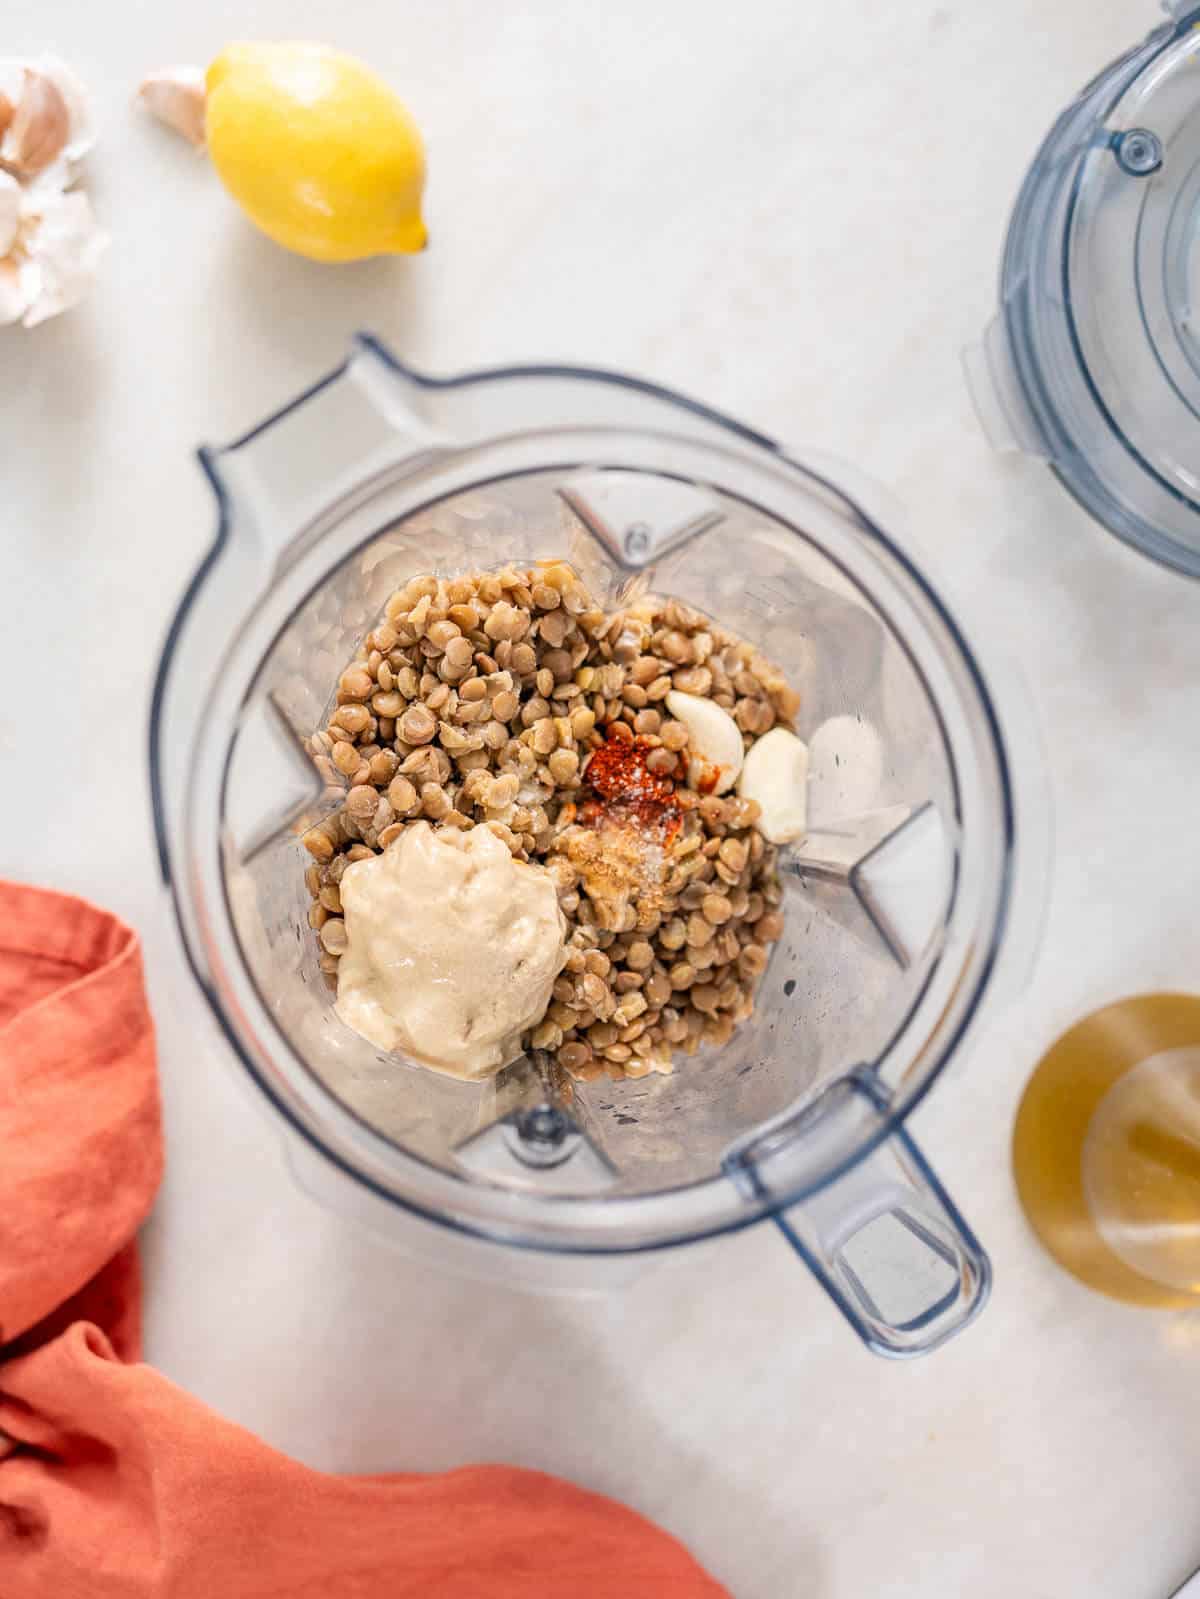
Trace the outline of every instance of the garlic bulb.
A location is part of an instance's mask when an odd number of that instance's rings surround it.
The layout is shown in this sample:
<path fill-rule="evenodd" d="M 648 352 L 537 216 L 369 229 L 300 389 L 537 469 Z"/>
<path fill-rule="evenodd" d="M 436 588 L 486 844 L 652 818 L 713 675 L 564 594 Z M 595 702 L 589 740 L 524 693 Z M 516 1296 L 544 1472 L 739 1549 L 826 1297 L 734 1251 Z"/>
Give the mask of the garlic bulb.
<path fill-rule="evenodd" d="M 29 328 L 77 304 L 89 287 L 109 238 L 97 225 L 87 196 L 74 188 L 75 164 L 93 144 L 87 94 L 71 69 L 55 57 L 44 56 L 28 60 L 0 60 L 0 325 L 18 322 Z"/>
<path fill-rule="evenodd" d="M 202 68 L 191 66 L 167 67 L 147 75 L 137 90 L 137 99 L 152 116 L 183 136 L 197 150 L 205 145 L 205 75 Z"/>

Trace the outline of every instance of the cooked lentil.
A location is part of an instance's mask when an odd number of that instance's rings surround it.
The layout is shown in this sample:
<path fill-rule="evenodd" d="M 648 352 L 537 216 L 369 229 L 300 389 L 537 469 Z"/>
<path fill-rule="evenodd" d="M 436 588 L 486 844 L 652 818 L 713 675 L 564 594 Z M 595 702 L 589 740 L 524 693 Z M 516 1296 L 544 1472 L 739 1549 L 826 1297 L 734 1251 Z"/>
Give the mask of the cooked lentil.
<path fill-rule="evenodd" d="M 779 671 L 748 643 L 681 602 L 647 596 L 616 614 L 604 613 L 567 562 L 551 560 L 531 568 L 412 579 L 388 599 L 383 616 L 339 678 L 333 708 L 310 747 L 326 781 L 348 784 L 341 808 L 303 834 L 310 915 L 325 981 L 335 988 L 337 961 L 348 943 L 338 885 L 348 863 L 380 853 L 415 817 L 458 828 L 486 824 L 516 856 L 551 872 L 569 929 L 567 962 L 546 1013 L 526 1042 L 555 1052 L 564 1070 L 579 1078 L 639 1076 L 671 1068 L 671 1055 L 725 1042 L 753 1007 L 755 988 L 784 925 L 774 850 L 753 827 L 758 807 L 734 795 L 699 797 L 677 781 L 687 766 L 687 729 L 663 713 L 660 703 L 671 689 L 709 696 L 735 716 L 747 748 L 770 727 L 791 724 L 800 701 Z"/>

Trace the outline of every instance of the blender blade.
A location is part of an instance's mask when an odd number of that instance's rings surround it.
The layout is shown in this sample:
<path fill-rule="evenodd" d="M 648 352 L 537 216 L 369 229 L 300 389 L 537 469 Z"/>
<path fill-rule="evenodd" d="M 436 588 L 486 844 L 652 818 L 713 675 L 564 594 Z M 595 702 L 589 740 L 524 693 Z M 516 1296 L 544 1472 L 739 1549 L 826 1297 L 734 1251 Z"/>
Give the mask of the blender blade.
<path fill-rule="evenodd" d="M 606 1191 L 617 1181 L 618 1173 L 601 1149 L 589 1138 L 566 1106 L 572 1091 L 562 1069 L 547 1051 L 533 1049 L 507 1069 L 507 1083 L 525 1091 L 525 1102 L 467 1138 L 452 1150 L 456 1161 L 471 1174 L 493 1182 L 543 1190 L 555 1194 L 588 1194 Z"/>
<path fill-rule="evenodd" d="M 881 942 L 902 969 L 908 969 L 929 947 L 938 929 L 943 926 L 952 880 L 952 857 L 938 809 L 929 802 L 915 809 L 900 804 L 827 824 L 779 852 L 779 870 L 799 886 L 806 898 L 846 930 L 868 942 Z"/>

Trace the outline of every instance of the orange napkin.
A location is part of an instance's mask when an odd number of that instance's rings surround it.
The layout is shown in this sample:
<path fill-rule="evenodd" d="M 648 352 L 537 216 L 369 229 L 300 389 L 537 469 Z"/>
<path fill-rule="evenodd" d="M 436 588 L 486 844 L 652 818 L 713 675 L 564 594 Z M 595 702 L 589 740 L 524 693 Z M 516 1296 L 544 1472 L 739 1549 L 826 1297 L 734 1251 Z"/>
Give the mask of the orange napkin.
<path fill-rule="evenodd" d="M 162 1151 L 152 1025 L 145 1001 L 138 940 L 119 920 L 77 899 L 0 882 L 0 1596 L 4 1599 L 536 1599 L 721 1599 L 724 1592 L 675 1541 L 627 1509 L 545 1475 L 504 1467 L 471 1467 L 440 1476 L 333 1477 L 302 1468 L 208 1410 L 140 1360 L 139 1277 L 134 1233 L 149 1210 L 161 1174 Z"/>

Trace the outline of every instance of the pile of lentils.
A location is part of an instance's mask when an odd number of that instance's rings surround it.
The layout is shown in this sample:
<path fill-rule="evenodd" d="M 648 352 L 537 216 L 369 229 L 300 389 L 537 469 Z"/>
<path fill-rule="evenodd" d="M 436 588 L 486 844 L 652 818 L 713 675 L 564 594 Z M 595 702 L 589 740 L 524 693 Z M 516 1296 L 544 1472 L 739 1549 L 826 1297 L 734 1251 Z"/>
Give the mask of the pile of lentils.
<path fill-rule="evenodd" d="M 411 820 L 423 819 L 439 827 L 488 826 L 517 857 L 551 873 L 569 930 L 567 959 L 546 1012 L 523 1042 L 554 1054 L 576 1079 L 636 1077 L 670 1069 L 673 1054 L 724 1043 L 753 1007 L 755 987 L 783 927 L 774 851 L 754 826 L 758 805 L 735 795 L 702 794 L 687 786 L 688 730 L 663 705 L 671 689 L 710 698 L 734 717 L 748 749 L 759 735 L 794 718 L 799 697 L 752 645 L 676 599 L 644 598 L 615 613 L 598 607 L 573 568 L 561 561 L 454 577 L 416 576 L 390 598 L 381 619 L 341 677 L 329 723 L 311 739 L 311 752 L 327 783 L 349 785 L 340 809 L 304 834 L 311 926 L 320 938 L 320 967 L 336 991 L 338 961 L 348 942 L 338 886 L 348 864 L 382 852 Z M 606 810 L 587 781 L 593 753 L 616 741 L 670 792 L 669 822 L 636 839 L 617 807 Z"/>

